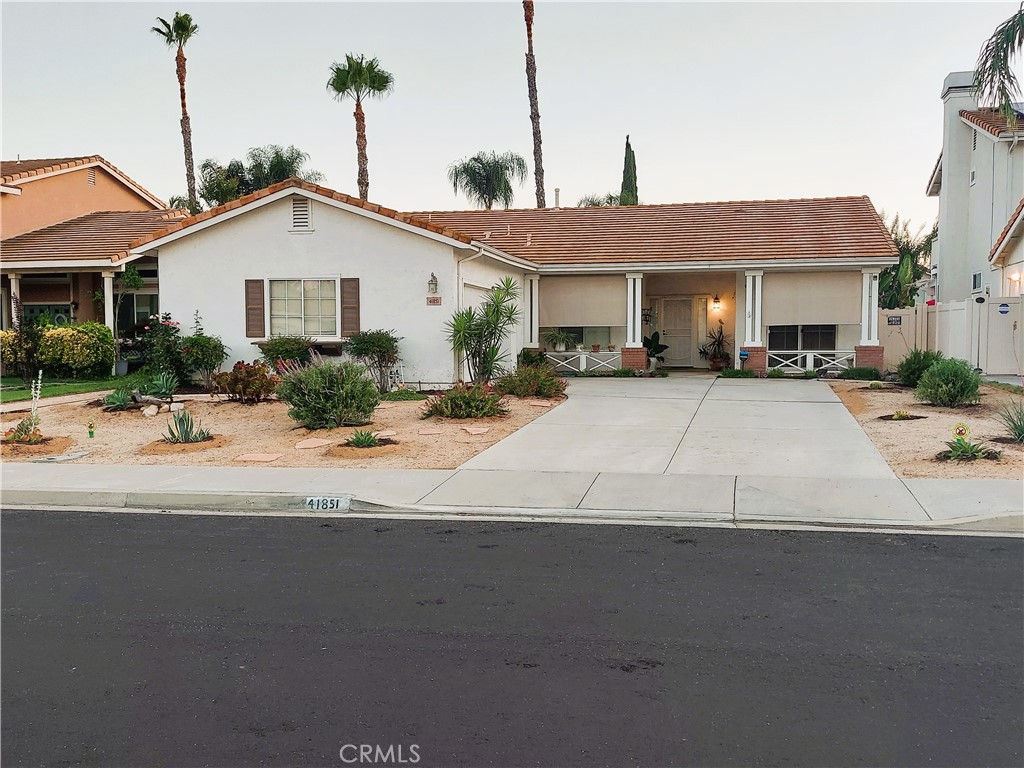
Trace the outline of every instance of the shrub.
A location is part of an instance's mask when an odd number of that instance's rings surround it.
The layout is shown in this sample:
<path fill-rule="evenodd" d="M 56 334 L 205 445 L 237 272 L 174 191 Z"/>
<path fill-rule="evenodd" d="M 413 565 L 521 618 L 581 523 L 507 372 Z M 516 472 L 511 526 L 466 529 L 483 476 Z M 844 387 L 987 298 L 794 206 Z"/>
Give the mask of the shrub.
<path fill-rule="evenodd" d="M 382 401 L 419 401 L 427 399 L 428 396 L 414 390 L 406 389 L 399 389 L 386 393 L 382 393 L 380 397 Z"/>
<path fill-rule="evenodd" d="M 875 390 L 879 390 L 884 389 L 884 384 L 880 381 L 872 381 L 869 385 L 868 389 Z"/>
<path fill-rule="evenodd" d="M 400 340 L 393 331 L 371 330 L 354 334 L 345 341 L 342 349 L 366 367 L 376 382 L 379 392 L 388 392 L 391 388 L 390 374 L 398 360 L 398 344 Z"/>
<path fill-rule="evenodd" d="M 982 377 L 966 361 L 957 359 L 942 359 L 932 364 L 921 376 L 915 394 L 916 399 L 939 406 L 954 407 L 978 403 L 980 397 L 979 391 Z"/>
<path fill-rule="evenodd" d="M 371 448 L 379 446 L 380 442 L 374 433 L 368 430 L 355 430 L 351 436 L 345 441 L 345 445 L 352 447 L 363 448 Z"/>
<path fill-rule="evenodd" d="M 881 377 L 880 371 L 876 368 L 872 367 L 851 367 L 842 372 L 842 379 L 872 381 L 880 381 Z"/>
<path fill-rule="evenodd" d="M 151 317 L 150 324 L 145 326 L 142 338 L 142 345 L 147 361 L 148 368 L 154 372 L 166 372 L 174 375 L 179 382 L 190 380 L 191 370 L 184 356 L 179 322 L 173 320 L 170 313 L 165 313 L 159 318 Z"/>
<path fill-rule="evenodd" d="M 443 394 L 432 397 L 427 400 L 421 418 L 436 416 L 443 418 L 460 419 L 481 418 L 508 414 L 508 409 L 501 395 L 490 391 L 482 385 L 471 385 L 459 384 Z"/>
<path fill-rule="evenodd" d="M 501 347 L 518 321 L 519 311 L 516 302 L 519 294 L 518 284 L 510 277 L 506 277 L 488 291 L 479 307 L 470 307 L 455 313 L 446 324 L 448 339 L 457 355 L 465 361 L 470 378 L 477 384 L 487 383 L 500 372 L 503 355 Z"/>
<path fill-rule="evenodd" d="M 897 379 L 903 386 L 917 387 L 921 377 L 932 365 L 943 358 L 942 352 L 936 351 L 913 349 L 905 356 L 898 365 L 896 371 Z"/>
<path fill-rule="evenodd" d="M 123 386 L 105 396 L 102 401 L 105 411 L 121 411 L 126 410 L 133 405 L 132 388 Z"/>
<path fill-rule="evenodd" d="M 997 460 L 1001 457 L 1001 452 L 985 448 L 982 444 L 973 443 L 962 437 L 958 437 L 954 440 L 946 442 L 948 448 L 947 452 L 940 453 L 940 457 L 948 460 L 959 461 L 972 461 L 983 458 Z"/>
<path fill-rule="evenodd" d="M 38 363 L 51 377 L 68 378 L 95 378 L 109 376 L 114 363 L 115 349 L 113 335 L 108 327 L 100 323 L 89 322 L 73 325 L 47 328 L 42 332 L 38 347 Z"/>
<path fill-rule="evenodd" d="M 894 421 L 907 420 L 911 419 L 911 415 L 907 411 L 903 410 L 896 410 L 892 415 L 890 419 Z"/>
<path fill-rule="evenodd" d="M 151 379 L 140 386 L 140 393 L 146 395 L 169 401 L 173 399 L 173 396 L 179 385 L 179 381 L 174 374 L 167 372 L 160 372 L 153 376 Z"/>
<path fill-rule="evenodd" d="M 198 373 L 205 388 L 209 391 L 213 389 L 213 375 L 218 371 L 228 356 L 229 349 L 223 343 L 220 337 L 206 335 L 201 324 L 201 319 L 197 310 L 195 317 L 193 335 L 181 339 L 181 350 L 185 366 L 191 371 Z"/>
<path fill-rule="evenodd" d="M 244 404 L 255 404 L 266 399 L 273 393 L 279 382 L 279 377 L 271 373 L 267 365 L 257 361 L 250 365 L 240 361 L 232 367 L 231 371 L 215 373 L 213 377 L 213 392 L 225 395 L 231 400 L 240 402 Z"/>
<path fill-rule="evenodd" d="M 171 414 L 171 418 L 168 424 L 168 433 L 164 437 L 165 442 L 175 444 L 203 442 L 212 439 L 209 430 L 203 429 L 200 421 L 193 422 L 191 415 L 188 411 L 184 409 Z"/>
<path fill-rule="evenodd" d="M 544 353 L 539 351 L 523 348 L 517 358 L 517 366 L 538 366 L 546 364 L 546 357 Z"/>
<path fill-rule="evenodd" d="M 535 397 L 550 398 L 563 394 L 566 388 L 566 382 L 554 374 L 552 370 L 545 366 L 520 366 L 514 372 L 506 374 L 495 380 L 493 389 L 500 394 L 521 397 Z"/>
<path fill-rule="evenodd" d="M 620 377 L 629 378 L 637 376 L 638 372 L 635 369 L 626 367 L 621 367 L 612 370 L 612 377 Z M 643 374 L 642 370 L 640 374 Z"/>
<path fill-rule="evenodd" d="M 1008 435 L 1017 443 L 1024 443 L 1024 401 L 1013 401 L 1002 408 L 998 413 L 997 418 L 1005 427 Z"/>
<path fill-rule="evenodd" d="M 756 378 L 756 373 L 754 370 L 750 369 L 724 368 L 719 375 L 723 378 Z"/>
<path fill-rule="evenodd" d="M 275 368 L 278 360 L 293 361 L 304 364 L 309 363 L 311 359 L 311 352 L 315 343 L 312 338 L 303 336 L 276 336 L 259 345 L 263 354 L 262 358 L 271 368 Z"/>
<path fill-rule="evenodd" d="M 766 376 L 768 378 L 785 378 L 785 372 L 780 369 L 776 368 L 772 368 L 767 371 Z"/>
<path fill-rule="evenodd" d="M 283 375 L 277 390 L 278 397 L 292 405 L 287 414 L 307 429 L 329 429 L 343 426 L 368 424 L 374 410 L 381 400 L 374 382 L 369 376 L 365 367 L 352 362 L 328 363 L 320 361 L 306 366 L 292 368 Z"/>
<path fill-rule="evenodd" d="M 34 323 L 26 323 L 23 306 L 18 297 L 12 295 L 12 319 L 14 326 L 13 330 L 3 332 L 1 354 L 5 365 L 16 370 L 21 377 L 26 389 L 30 388 L 41 368 L 38 358 L 38 352 L 43 330 L 40 326 Z"/>

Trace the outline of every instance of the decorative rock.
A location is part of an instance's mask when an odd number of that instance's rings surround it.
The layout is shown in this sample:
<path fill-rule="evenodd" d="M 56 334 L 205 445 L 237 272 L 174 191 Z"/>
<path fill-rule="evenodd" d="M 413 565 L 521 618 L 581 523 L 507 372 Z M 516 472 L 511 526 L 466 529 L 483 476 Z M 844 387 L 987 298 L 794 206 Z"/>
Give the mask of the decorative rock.
<path fill-rule="evenodd" d="M 284 455 L 280 453 L 269 454 L 251 453 L 235 457 L 234 461 L 243 461 L 263 463 L 267 463 L 272 462 Z"/>
<path fill-rule="evenodd" d="M 329 445 L 333 443 L 333 441 L 320 438 L 308 438 L 296 444 L 295 448 L 300 450 L 317 448 Z"/>
<path fill-rule="evenodd" d="M 489 430 L 489 428 L 479 427 L 462 427 L 465 431 L 472 435 L 479 435 L 487 433 Z"/>
<path fill-rule="evenodd" d="M 170 411 L 171 410 L 169 406 L 170 405 L 165 404 L 159 406 L 159 412 L 162 413 L 166 413 Z"/>
<path fill-rule="evenodd" d="M 155 405 L 149 405 L 141 410 L 142 414 L 149 417 L 155 417 L 159 412 L 159 406 Z"/>
<path fill-rule="evenodd" d="M 185 404 L 179 402 L 177 403 L 171 403 L 169 407 L 169 412 L 177 412 L 185 409 Z"/>
<path fill-rule="evenodd" d="M 438 435 L 442 434 L 443 430 L 436 428 L 427 428 L 421 429 L 418 432 L 419 435 Z"/>
<path fill-rule="evenodd" d="M 373 432 L 374 437 L 379 438 L 385 438 L 397 436 L 397 432 L 393 430 L 382 430 Z"/>

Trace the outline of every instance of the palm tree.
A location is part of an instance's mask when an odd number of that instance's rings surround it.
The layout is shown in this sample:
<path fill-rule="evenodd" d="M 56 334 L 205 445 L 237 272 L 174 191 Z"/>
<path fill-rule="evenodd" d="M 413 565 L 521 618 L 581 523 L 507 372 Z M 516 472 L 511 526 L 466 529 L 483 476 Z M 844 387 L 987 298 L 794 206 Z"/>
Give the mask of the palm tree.
<path fill-rule="evenodd" d="M 448 169 L 448 180 L 452 185 L 456 194 L 461 190 L 472 203 L 488 210 L 497 202 L 507 209 L 512 205 L 514 194 L 512 187 L 512 178 L 518 179 L 520 184 L 525 182 L 528 172 L 525 160 L 519 155 L 513 152 L 500 153 L 482 151 L 469 158 L 452 164 Z"/>
<path fill-rule="evenodd" d="M 619 195 L 610 192 L 602 196 L 595 194 L 589 194 L 580 198 L 576 207 L 596 207 L 619 206 Z"/>
<path fill-rule="evenodd" d="M 883 309 L 895 309 L 914 305 L 918 289 L 916 283 L 928 275 L 932 245 L 938 234 L 937 223 L 933 223 L 929 230 L 923 224 L 913 234 L 910 229 L 909 221 L 901 219 L 898 213 L 887 226 L 899 253 L 899 263 L 882 269 L 879 279 L 879 307 Z M 886 212 L 882 211 L 881 216 L 884 222 Z"/>
<path fill-rule="evenodd" d="M 190 39 L 198 33 L 198 27 L 193 21 L 191 15 L 176 12 L 171 23 L 160 17 L 156 18 L 160 26 L 155 26 L 150 29 L 160 36 L 170 48 L 176 48 L 176 71 L 179 87 L 181 114 L 181 130 L 184 148 L 184 155 L 189 206 L 189 210 L 198 210 L 190 121 L 186 103 L 186 58 L 184 54 L 184 47 Z"/>
<path fill-rule="evenodd" d="M 247 163 L 233 158 L 225 167 L 213 159 L 208 159 L 200 165 L 200 175 L 199 194 L 210 207 L 224 204 L 240 197 L 294 177 L 310 183 L 319 183 L 324 177 L 320 172 L 304 167 L 310 156 L 292 145 L 286 148 L 277 145 L 250 148 L 246 156 Z"/>
<path fill-rule="evenodd" d="M 357 182 L 360 199 L 367 200 L 369 185 L 366 148 L 365 117 L 361 101 L 366 98 L 382 98 L 393 90 L 394 84 L 394 76 L 381 68 L 378 59 L 374 58 L 368 60 L 362 55 L 357 56 L 346 54 L 344 65 L 336 62 L 331 66 L 331 75 L 327 84 L 327 89 L 338 102 L 351 97 L 355 102 L 356 141 L 358 162 L 358 173 Z"/>
<path fill-rule="evenodd" d="M 526 69 L 530 107 L 530 115 L 532 126 L 534 149 L 535 177 L 537 208 L 546 208 L 544 184 L 544 174 L 542 158 L 542 145 L 539 108 L 536 81 L 536 65 L 533 48 L 533 31 L 534 4 L 532 0 L 523 0 L 524 15 L 527 33 L 528 47 L 526 58 Z"/>
<path fill-rule="evenodd" d="M 993 34 L 982 47 L 975 69 L 975 87 L 979 100 L 994 103 L 1006 118 L 1011 127 L 1016 124 L 1016 112 L 1013 107 L 1014 98 L 1020 98 L 1021 92 L 1020 84 L 1012 66 L 1013 59 L 1019 55 L 1024 44 L 1024 2 L 1017 12 L 997 27 Z"/>

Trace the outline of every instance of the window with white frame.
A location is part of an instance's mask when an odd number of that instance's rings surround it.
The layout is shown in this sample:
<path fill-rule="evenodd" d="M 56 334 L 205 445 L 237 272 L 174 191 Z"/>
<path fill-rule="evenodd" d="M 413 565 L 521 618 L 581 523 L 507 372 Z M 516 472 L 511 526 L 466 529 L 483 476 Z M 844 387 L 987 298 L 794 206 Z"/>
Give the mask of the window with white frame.
<path fill-rule="evenodd" d="M 293 280 L 269 280 L 270 298 L 270 336 L 299 335 L 333 337 L 338 336 L 337 317 L 337 281 L 313 279 Z"/>
<path fill-rule="evenodd" d="M 768 327 L 768 350 L 773 351 L 832 351 L 836 349 L 837 326 L 833 324 L 808 324 L 806 325 L 774 325 Z"/>
<path fill-rule="evenodd" d="M 980 291 L 982 287 L 982 274 L 980 271 L 972 273 L 972 291 Z"/>

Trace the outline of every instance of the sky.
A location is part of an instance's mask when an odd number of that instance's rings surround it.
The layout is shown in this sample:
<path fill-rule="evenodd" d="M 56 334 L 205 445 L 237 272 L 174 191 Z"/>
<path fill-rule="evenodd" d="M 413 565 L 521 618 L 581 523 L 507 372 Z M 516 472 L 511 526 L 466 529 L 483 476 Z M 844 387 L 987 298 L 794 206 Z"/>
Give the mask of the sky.
<path fill-rule="evenodd" d="M 188 99 L 196 161 L 242 157 L 249 147 L 274 143 L 302 148 L 330 188 L 357 195 L 353 104 L 334 102 L 325 89 L 330 65 L 350 51 L 376 57 L 396 78 L 392 95 L 366 104 L 371 201 L 400 210 L 471 208 L 446 182 L 448 164 L 481 150 L 514 151 L 527 158 L 532 175 L 516 194 L 515 208 L 533 206 L 532 141 L 525 73 L 525 33 L 521 3 L 2 3 L 1 155 L 6 159 L 99 154 L 163 199 L 186 192 L 174 56 L 150 30 L 157 18 L 189 11 L 200 30 L 188 46 Z M 548 206 L 558 186 L 562 206 L 574 205 L 583 194 L 619 191 L 626 133 L 635 151 L 640 202 L 651 203 L 869 195 L 877 208 L 924 225 L 937 215 L 937 199 L 924 196 L 925 185 L 941 148 L 941 84 L 948 72 L 972 69 L 982 43 L 1019 3 L 641 3 L 537 2 L 534 31 Z"/>

